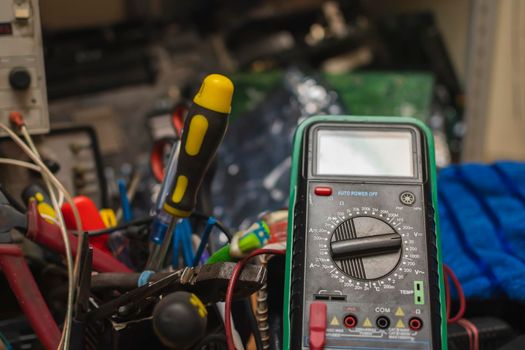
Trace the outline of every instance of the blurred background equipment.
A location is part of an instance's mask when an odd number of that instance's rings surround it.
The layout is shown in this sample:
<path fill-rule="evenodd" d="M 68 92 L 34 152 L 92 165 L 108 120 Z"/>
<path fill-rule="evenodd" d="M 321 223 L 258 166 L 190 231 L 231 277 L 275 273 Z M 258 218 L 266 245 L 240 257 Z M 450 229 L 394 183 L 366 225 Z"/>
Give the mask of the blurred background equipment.
<path fill-rule="evenodd" d="M 48 104 L 46 90 L 46 75 L 44 70 L 43 51 L 39 5 L 39 0 L 14 1 L 10 0 L 1 0 L 0 5 L 0 121 L 7 124 L 10 112 L 18 112 L 23 113 L 32 133 L 45 133 L 49 131 L 49 125 Z"/>

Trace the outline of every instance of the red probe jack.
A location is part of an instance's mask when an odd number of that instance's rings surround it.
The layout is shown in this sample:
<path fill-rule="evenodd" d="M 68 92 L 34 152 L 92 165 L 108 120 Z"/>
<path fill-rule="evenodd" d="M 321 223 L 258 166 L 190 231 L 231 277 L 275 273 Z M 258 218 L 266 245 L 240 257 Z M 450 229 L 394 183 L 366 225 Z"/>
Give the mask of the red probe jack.
<path fill-rule="evenodd" d="M 357 319 L 354 315 L 350 314 L 345 316 L 343 322 L 346 328 L 354 328 L 357 324 L 358 323 Z"/>
<path fill-rule="evenodd" d="M 417 317 L 414 317 L 410 319 L 408 325 L 411 330 L 415 331 L 419 331 L 423 327 L 423 323 L 421 319 Z"/>

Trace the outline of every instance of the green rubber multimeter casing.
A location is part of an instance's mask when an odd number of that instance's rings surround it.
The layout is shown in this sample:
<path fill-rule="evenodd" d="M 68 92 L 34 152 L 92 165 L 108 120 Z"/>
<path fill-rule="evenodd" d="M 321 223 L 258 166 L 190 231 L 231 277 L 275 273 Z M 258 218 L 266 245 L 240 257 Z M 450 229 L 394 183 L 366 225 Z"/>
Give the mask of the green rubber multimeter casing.
<path fill-rule="evenodd" d="M 324 333 L 324 349 L 426 349 L 430 350 L 447 349 L 446 318 L 437 208 L 436 173 L 433 138 L 429 129 L 420 120 L 398 117 L 316 116 L 306 120 L 297 127 L 293 143 L 284 298 L 283 333 L 283 349 L 310 349 L 310 305 L 325 304 L 326 329 Z M 343 136 L 342 143 L 351 142 L 344 139 L 345 131 L 355 136 L 366 130 L 371 135 L 394 135 L 388 133 L 396 132 L 404 136 L 410 146 L 410 176 L 370 175 L 348 175 L 337 172 L 338 163 L 332 160 L 331 166 L 338 175 L 322 174 L 315 162 L 322 162 L 317 153 L 326 155 L 326 148 L 320 150 L 321 136 L 332 132 Z M 353 163 L 352 154 L 345 154 L 340 162 Z M 345 152 L 344 147 L 333 152 Z"/>

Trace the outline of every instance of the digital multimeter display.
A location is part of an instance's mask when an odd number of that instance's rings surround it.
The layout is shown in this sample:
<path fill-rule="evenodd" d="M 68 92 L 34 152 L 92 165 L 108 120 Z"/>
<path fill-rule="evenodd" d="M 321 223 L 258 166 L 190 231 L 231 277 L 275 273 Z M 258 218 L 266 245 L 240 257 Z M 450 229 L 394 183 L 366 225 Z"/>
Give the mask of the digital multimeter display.
<path fill-rule="evenodd" d="M 385 131 L 363 130 L 339 130 L 326 129 L 317 131 L 317 142 L 316 175 L 370 176 L 414 177 L 414 165 L 412 145 L 414 137 L 410 131 Z"/>

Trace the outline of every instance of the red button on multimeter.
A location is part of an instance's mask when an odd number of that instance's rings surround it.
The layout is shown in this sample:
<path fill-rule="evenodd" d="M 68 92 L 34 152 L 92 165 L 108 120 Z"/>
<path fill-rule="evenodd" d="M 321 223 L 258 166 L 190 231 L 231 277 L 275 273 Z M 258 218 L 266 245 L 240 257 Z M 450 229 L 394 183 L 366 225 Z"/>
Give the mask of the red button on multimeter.
<path fill-rule="evenodd" d="M 332 193 L 332 189 L 331 187 L 323 186 L 317 186 L 316 188 L 315 186 L 314 193 L 318 196 L 330 196 Z"/>

